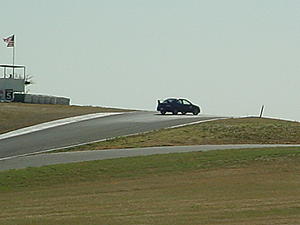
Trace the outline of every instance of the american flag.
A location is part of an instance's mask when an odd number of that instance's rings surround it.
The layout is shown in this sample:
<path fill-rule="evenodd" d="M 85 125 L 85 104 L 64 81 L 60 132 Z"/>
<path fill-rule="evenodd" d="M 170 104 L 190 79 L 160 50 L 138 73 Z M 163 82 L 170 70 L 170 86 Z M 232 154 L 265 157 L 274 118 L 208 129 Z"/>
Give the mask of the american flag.
<path fill-rule="evenodd" d="M 11 36 L 7 38 L 2 39 L 5 40 L 3 41 L 7 43 L 7 47 L 14 47 L 14 35 Z"/>

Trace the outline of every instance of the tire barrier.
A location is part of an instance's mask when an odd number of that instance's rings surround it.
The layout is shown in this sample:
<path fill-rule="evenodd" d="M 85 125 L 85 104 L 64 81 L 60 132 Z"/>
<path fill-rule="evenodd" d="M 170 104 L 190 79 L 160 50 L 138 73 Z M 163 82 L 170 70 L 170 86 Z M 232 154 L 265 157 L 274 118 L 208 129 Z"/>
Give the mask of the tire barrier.
<path fill-rule="evenodd" d="M 36 104 L 53 104 L 66 105 L 70 105 L 70 99 L 65 97 L 50 96 L 42 95 L 27 94 L 15 93 L 14 96 L 14 102 L 18 102 Z"/>

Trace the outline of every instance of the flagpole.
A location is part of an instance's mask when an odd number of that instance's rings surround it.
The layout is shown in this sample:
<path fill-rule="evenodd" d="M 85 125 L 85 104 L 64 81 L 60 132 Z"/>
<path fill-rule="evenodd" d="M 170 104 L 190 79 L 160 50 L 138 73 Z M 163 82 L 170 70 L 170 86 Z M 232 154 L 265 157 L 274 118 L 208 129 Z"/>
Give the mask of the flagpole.
<path fill-rule="evenodd" d="M 13 52 L 13 79 L 14 77 L 14 73 L 15 67 L 14 69 L 15 61 L 15 46 L 16 40 L 15 42 L 15 37 L 14 35 L 14 39 Z"/>

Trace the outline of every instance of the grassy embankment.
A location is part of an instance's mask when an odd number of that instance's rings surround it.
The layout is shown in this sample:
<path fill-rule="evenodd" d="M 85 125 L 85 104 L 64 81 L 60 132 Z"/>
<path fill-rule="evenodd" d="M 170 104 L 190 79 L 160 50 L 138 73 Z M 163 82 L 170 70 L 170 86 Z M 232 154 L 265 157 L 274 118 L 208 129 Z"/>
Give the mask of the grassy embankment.
<path fill-rule="evenodd" d="M 33 104 L 11 103 L 0 103 L 0 133 L 3 133 L 17 129 L 41 123 L 59 119 L 87 114 L 93 113 L 104 112 L 116 112 L 125 111 L 127 110 L 119 109 L 109 108 L 86 106 L 71 106 L 59 105 Z"/>
<path fill-rule="evenodd" d="M 110 140 L 62 150 L 63 151 L 93 150 L 100 149 L 125 148 L 161 146 L 169 146 L 215 144 L 300 144 L 300 122 L 295 122 L 262 118 L 244 118 L 242 119 L 229 119 L 214 121 L 173 129 L 167 129 L 151 132 L 146 134 L 136 135 L 128 137 L 122 137 Z"/>
<path fill-rule="evenodd" d="M 33 168 L 15 171 L 0 172 L 0 224 L 4 225 L 21 224 L 41 224 L 45 225 L 56 224 L 121 224 L 171 224 L 175 225 L 192 224 L 260 224 L 300 224 L 300 148 L 290 149 L 270 149 L 232 150 L 162 155 L 108 160 Z"/>
<path fill-rule="evenodd" d="M 300 224 L 300 148 L 233 150 L 161 155 L 118 159 L 50 166 L 0 172 L 0 224 L 6 225 L 15 224 L 115 224 L 209 224 Z M 165 145 L 211 144 L 236 143 L 299 143 L 299 123 L 274 120 L 249 118 L 245 119 L 223 120 L 175 129 L 169 129 L 157 132 L 117 139 L 87 147 L 96 149 L 126 147 L 135 147 Z"/>

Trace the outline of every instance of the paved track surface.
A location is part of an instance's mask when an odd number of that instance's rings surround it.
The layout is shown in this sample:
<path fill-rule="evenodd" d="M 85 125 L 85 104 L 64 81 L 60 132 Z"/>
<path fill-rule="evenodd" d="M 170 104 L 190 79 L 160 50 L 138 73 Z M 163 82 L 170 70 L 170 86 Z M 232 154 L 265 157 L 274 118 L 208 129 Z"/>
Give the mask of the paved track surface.
<path fill-rule="evenodd" d="M 174 115 L 160 115 L 155 112 L 132 112 L 118 115 L 115 115 L 73 123 L 55 127 L 27 134 L 0 140 L 0 159 L 8 158 L 23 155 L 71 146 L 102 140 L 119 136 L 129 135 L 137 133 L 143 132 L 190 123 L 218 118 L 219 117 L 200 115 L 201 116 L 185 115 Z"/>
<path fill-rule="evenodd" d="M 288 147 L 297 146 L 300 150 L 300 145 L 197 145 L 195 146 L 179 146 L 157 147 L 126 149 L 99 150 L 95 151 L 70 152 L 56 153 L 46 154 L 42 154 L 27 156 L 13 158 L 0 161 L 0 170 L 19 169 L 30 167 L 38 167 L 48 165 L 68 163 L 87 161 L 100 160 L 118 158 L 127 157 L 142 156 L 158 154 L 178 153 L 200 151 L 220 150 L 231 149 L 259 148 L 272 147 Z"/>

